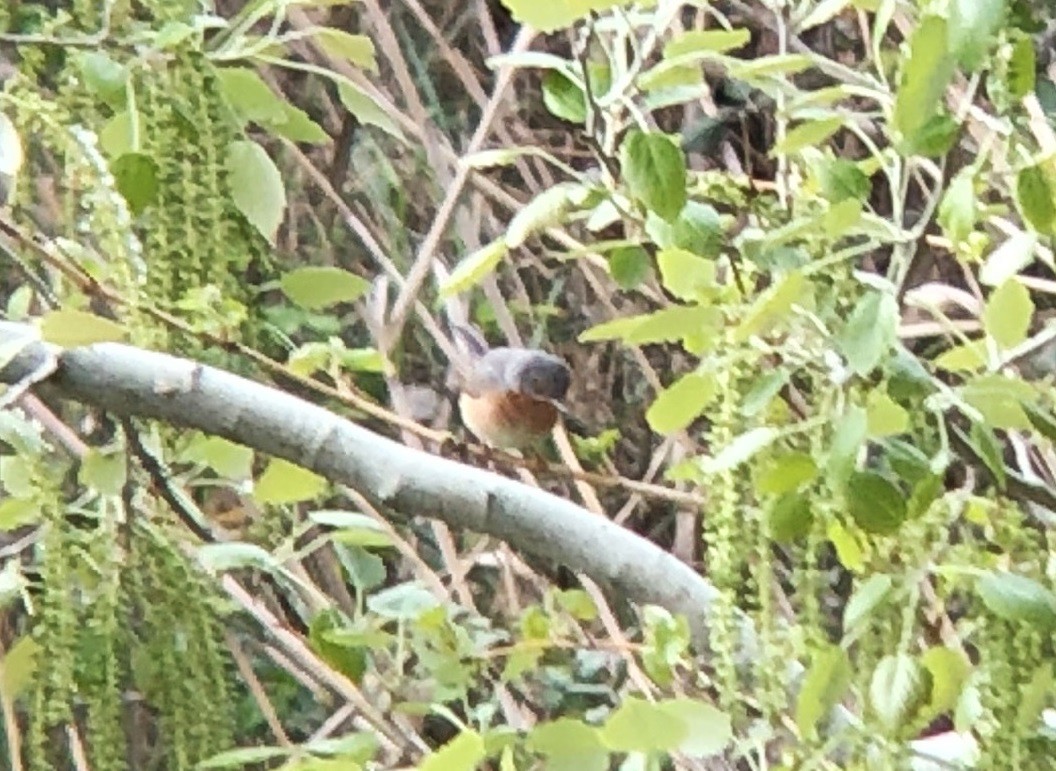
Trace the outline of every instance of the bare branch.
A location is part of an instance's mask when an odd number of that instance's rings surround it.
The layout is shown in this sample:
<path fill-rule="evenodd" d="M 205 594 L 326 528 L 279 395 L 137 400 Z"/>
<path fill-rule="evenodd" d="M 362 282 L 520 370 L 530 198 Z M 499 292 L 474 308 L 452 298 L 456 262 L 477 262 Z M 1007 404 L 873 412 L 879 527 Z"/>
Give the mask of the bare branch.
<path fill-rule="evenodd" d="M 435 517 L 454 527 L 492 535 L 525 552 L 561 563 L 634 601 L 659 605 L 687 617 L 697 646 L 704 646 L 707 616 L 717 591 L 690 566 L 638 535 L 557 496 L 486 471 L 407 447 L 371 432 L 316 405 L 286 393 L 198 363 L 121 344 L 105 343 L 61 352 L 56 372 L 38 386 L 42 395 L 71 399 L 121 415 L 160 419 L 177 426 L 201 430 L 303 466 L 333 481 L 359 490 L 373 505 L 405 515 Z M 40 341 L 19 346 L 19 352 L 0 372 L 0 382 L 17 383 L 49 357 L 48 347 Z M 31 326 L 0 322 L 0 347 L 36 335 Z"/>

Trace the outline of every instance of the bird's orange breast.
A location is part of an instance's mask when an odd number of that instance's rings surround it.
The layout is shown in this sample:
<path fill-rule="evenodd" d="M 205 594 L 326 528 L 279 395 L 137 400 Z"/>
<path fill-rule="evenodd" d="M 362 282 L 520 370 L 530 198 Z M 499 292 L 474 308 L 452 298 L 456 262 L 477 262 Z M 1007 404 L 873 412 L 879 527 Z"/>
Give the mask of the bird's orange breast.
<path fill-rule="evenodd" d="M 486 392 L 478 397 L 463 392 L 458 403 L 464 424 L 481 441 L 496 447 L 517 449 L 526 447 L 542 439 L 553 428 L 558 416 L 558 410 L 552 403 L 536 399 L 517 392 L 507 391 L 503 392 Z"/>

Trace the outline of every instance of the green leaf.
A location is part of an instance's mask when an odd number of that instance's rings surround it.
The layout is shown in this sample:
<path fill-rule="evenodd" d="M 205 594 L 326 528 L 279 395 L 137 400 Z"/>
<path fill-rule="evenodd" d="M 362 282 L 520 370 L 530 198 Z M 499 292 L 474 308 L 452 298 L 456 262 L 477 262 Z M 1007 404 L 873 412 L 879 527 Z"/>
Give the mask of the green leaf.
<path fill-rule="evenodd" d="M 907 724 L 926 699 L 930 690 L 927 673 L 916 659 L 904 653 L 886 655 L 879 663 L 874 671 L 869 690 L 871 706 L 883 725 L 891 732 Z"/>
<path fill-rule="evenodd" d="M 407 140 L 398 123 L 376 99 L 354 83 L 344 80 L 337 82 L 339 99 L 348 111 L 364 124 L 373 125 L 402 142 L 406 144 Z"/>
<path fill-rule="evenodd" d="M 670 307 L 650 314 L 617 319 L 603 323 L 585 331 L 579 337 L 579 342 L 592 342 L 619 339 L 631 344 L 643 345 L 651 343 L 677 341 L 691 334 L 717 328 L 721 321 L 721 313 L 712 307 L 695 305 Z"/>
<path fill-rule="evenodd" d="M 121 453 L 104 453 L 96 449 L 90 449 L 81 462 L 79 473 L 80 482 L 103 495 L 115 496 L 120 494 L 127 480 L 127 470 L 126 457 Z"/>
<path fill-rule="evenodd" d="M 836 485 L 842 484 L 853 471 L 859 451 L 867 435 L 867 411 L 856 405 L 851 405 L 839 420 L 828 452 L 827 468 L 830 482 Z"/>
<path fill-rule="evenodd" d="M 326 633 L 336 630 L 346 628 L 346 624 L 340 613 L 331 607 L 316 614 L 309 623 L 308 640 L 311 647 L 328 665 L 358 684 L 366 670 L 368 659 L 368 650 L 365 646 L 343 645 L 330 639 Z"/>
<path fill-rule="evenodd" d="M 283 274 L 280 284 L 282 291 L 291 301 L 308 310 L 317 310 L 341 303 L 353 302 L 363 296 L 370 288 L 370 284 L 366 279 L 341 268 L 330 266 L 305 266 Z"/>
<path fill-rule="evenodd" d="M 653 431 L 662 434 L 669 434 L 683 429 L 699 416 L 704 410 L 720 393 L 714 377 L 705 374 L 691 373 L 678 379 L 670 386 L 662 391 L 646 412 L 646 420 Z"/>
<path fill-rule="evenodd" d="M 601 731 L 602 740 L 609 749 L 619 752 L 635 752 L 650 753 L 674 751 L 689 738 L 689 728 L 679 721 L 673 721 L 670 715 L 660 706 L 632 696 L 627 696 L 616 710 L 610 714 Z"/>
<path fill-rule="evenodd" d="M 826 530 L 826 534 L 834 549 L 840 563 L 849 570 L 855 572 L 860 572 L 864 570 L 864 553 L 863 548 L 854 534 L 839 522 L 834 520 L 830 522 Z"/>
<path fill-rule="evenodd" d="M 782 141 L 776 143 L 770 150 L 770 156 L 789 155 L 808 147 L 816 147 L 820 146 L 845 125 L 844 117 L 837 116 L 804 122 L 789 130 Z"/>
<path fill-rule="evenodd" d="M 368 608 L 384 618 L 406 622 L 417 620 L 425 613 L 440 606 L 441 602 L 435 595 L 415 582 L 408 582 L 377 591 L 366 600 Z"/>
<path fill-rule="evenodd" d="M 1020 686 L 1020 696 L 1016 714 L 1015 724 L 1017 729 L 1025 734 L 1036 732 L 1044 710 L 1048 707 L 1054 688 L 1054 679 L 1053 666 L 1051 662 L 1044 662 L 1036 667 L 1029 681 Z"/>
<path fill-rule="evenodd" d="M 1008 572 L 993 572 L 985 574 L 978 582 L 976 589 L 985 606 L 995 615 L 1008 621 L 1025 622 L 1034 626 L 1049 628 L 1056 624 L 1056 595 L 1049 589 L 1033 579 Z"/>
<path fill-rule="evenodd" d="M 772 458 L 758 474 L 756 481 L 756 488 L 759 493 L 780 495 L 797 489 L 816 478 L 818 471 L 817 465 L 809 454 L 801 452 L 790 452 Z"/>
<path fill-rule="evenodd" d="M 541 723 L 531 730 L 526 740 L 526 746 L 530 751 L 543 755 L 547 758 L 547 768 L 556 768 L 572 770 L 581 768 L 585 771 L 606 771 L 609 767 L 609 754 L 602 741 L 599 729 L 574 718 L 560 718 L 551 722 Z"/>
<path fill-rule="evenodd" d="M 749 387 L 742 400 L 740 410 L 742 415 L 746 417 L 753 417 L 760 414 L 768 408 L 774 397 L 778 395 L 790 380 L 790 374 L 788 369 L 782 367 L 761 373 Z"/>
<path fill-rule="evenodd" d="M 238 140 L 228 145 L 227 164 L 229 184 L 235 205 L 246 218 L 270 243 L 274 243 L 275 236 L 284 216 L 286 207 L 286 193 L 280 172 L 262 147 L 252 141 Z"/>
<path fill-rule="evenodd" d="M 822 193 L 831 203 L 838 203 L 846 199 L 864 200 L 869 194 L 871 187 L 868 176 L 862 171 L 858 164 L 842 158 L 837 158 L 821 165 L 816 172 Z"/>
<path fill-rule="evenodd" d="M 933 364 L 938 368 L 953 372 L 971 372 L 976 371 L 984 367 L 987 361 L 986 344 L 984 340 L 977 340 L 949 349 L 935 358 Z"/>
<path fill-rule="evenodd" d="M 897 339 L 898 304 L 894 297 L 888 293 L 868 292 L 857 303 L 838 339 L 839 348 L 852 370 L 859 375 L 866 375 L 878 365 Z"/>
<path fill-rule="evenodd" d="M 579 184 L 565 182 L 545 190 L 520 209 L 508 225 L 505 240 L 506 245 L 510 248 L 519 247 L 534 233 L 561 222 L 572 207 L 571 193 L 584 190 Z"/>
<path fill-rule="evenodd" d="M 1037 63 L 1033 40 L 1025 35 L 1015 40 L 1008 63 L 1007 84 L 1009 95 L 1012 100 L 1018 100 L 1035 90 Z"/>
<path fill-rule="evenodd" d="M 466 729 L 442 747 L 425 758 L 418 767 L 418 771 L 474 771 L 487 754 L 483 738 L 475 731 Z"/>
<path fill-rule="evenodd" d="M 802 492 L 796 492 L 783 495 L 775 500 L 768 513 L 768 520 L 772 538 L 776 541 L 783 543 L 789 543 L 807 536 L 813 524 L 814 518 L 808 495 Z"/>
<path fill-rule="evenodd" d="M 922 18 L 910 40 L 910 51 L 902 72 L 894 109 L 893 124 L 908 142 L 913 142 L 927 121 L 936 114 L 946 89 L 955 71 L 955 59 L 948 53 L 947 22 L 939 16 L 931 15 Z"/>
<path fill-rule="evenodd" d="M 664 134 L 631 130 L 625 138 L 620 151 L 621 168 L 631 195 L 643 203 L 646 207 L 668 222 L 673 222 L 686 204 L 686 169 L 684 156 L 676 141 Z"/>
<path fill-rule="evenodd" d="M 142 213 L 149 205 L 155 202 L 159 187 L 157 176 L 157 168 L 151 156 L 140 153 L 124 153 L 109 164 L 117 189 L 126 200 L 132 213 L 137 215 Z"/>
<path fill-rule="evenodd" d="M 716 272 L 715 263 L 682 249 L 671 248 L 663 250 L 657 254 L 657 263 L 664 288 L 678 299 L 689 301 L 701 300 L 707 290 L 714 287 L 716 283 Z"/>
<path fill-rule="evenodd" d="M 575 124 L 584 124 L 587 116 L 587 104 L 586 95 L 581 87 L 560 70 L 548 70 L 543 77 L 542 83 L 543 101 L 550 113 L 559 118 Z"/>
<path fill-rule="evenodd" d="M 995 42 L 1005 17 L 1007 0 L 950 0 L 948 32 L 950 52 L 965 69 L 973 71 L 981 66 L 985 57 Z"/>
<path fill-rule="evenodd" d="M 752 304 L 734 331 L 734 341 L 743 342 L 752 336 L 765 334 L 787 317 L 795 303 L 801 299 L 808 287 L 808 281 L 800 270 L 796 270 L 786 275 L 777 283 L 761 294 Z"/>
<path fill-rule="evenodd" d="M 974 170 L 970 167 L 965 167 L 954 177 L 946 191 L 939 206 L 937 218 L 946 235 L 955 245 L 964 242 L 973 231 L 978 217 L 978 204 L 974 186 Z"/>
<path fill-rule="evenodd" d="M 997 286 L 1015 275 L 1034 261 L 1035 253 L 1038 237 L 1034 232 L 1017 230 L 989 254 L 979 272 L 979 282 L 991 286 Z"/>
<path fill-rule="evenodd" d="M 283 103 L 284 121 L 266 127 L 275 135 L 299 143 L 324 144 L 330 141 L 329 135 L 302 110 L 288 103 Z"/>
<path fill-rule="evenodd" d="M 958 389 L 960 396 L 970 405 L 980 412 L 989 427 L 1000 429 L 1028 429 L 1030 425 L 1029 419 L 1023 410 L 1022 403 L 1036 401 L 1037 395 L 1035 390 L 1028 382 L 996 373 L 977 377 Z"/>
<path fill-rule="evenodd" d="M 44 341 L 65 348 L 71 348 L 104 342 L 123 341 L 126 337 L 127 333 L 124 327 L 116 322 L 95 315 L 86 311 L 74 310 L 57 310 L 48 312 L 41 318 L 40 325 L 41 336 Z"/>
<path fill-rule="evenodd" d="M 573 22 L 588 15 L 592 11 L 600 12 L 614 7 L 629 4 L 630 0 L 559 0 L 555 2 L 539 2 L 539 0 L 503 0 L 503 4 L 509 9 L 514 19 L 520 23 L 528 25 L 542 32 L 553 32 L 559 29 L 571 26 Z"/>
<path fill-rule="evenodd" d="M 256 544 L 241 542 L 225 542 L 221 543 L 210 543 L 199 546 L 197 552 L 198 561 L 208 570 L 220 572 L 250 568 L 273 572 L 280 568 L 280 562 L 266 550 Z"/>
<path fill-rule="evenodd" d="M 859 627 L 888 595 L 893 587 L 893 580 L 889 575 L 881 574 L 873 574 L 865 582 L 858 585 L 845 606 L 843 620 L 844 635 L 848 635 L 857 631 Z"/>
<path fill-rule="evenodd" d="M 712 705 L 699 700 L 687 698 L 677 698 L 659 702 L 657 706 L 672 722 L 684 725 L 687 733 L 686 738 L 676 747 L 679 753 L 695 758 L 702 758 L 717 755 L 727 747 L 733 738 L 732 723 L 730 716 Z"/>
<path fill-rule="evenodd" d="M 275 458 L 270 461 L 254 487 L 254 497 L 260 504 L 286 504 L 307 501 L 315 498 L 326 490 L 327 482 L 324 478 L 306 469 L 279 458 Z"/>
<path fill-rule="evenodd" d="M 1056 177 L 1053 173 L 1053 165 L 1047 162 L 1022 169 L 1017 176 L 1016 195 L 1017 201 L 1025 219 L 1032 228 L 1041 234 L 1050 235 L 1056 234 Z"/>
<path fill-rule="evenodd" d="M 288 118 L 284 108 L 285 101 L 271 89 L 261 77 L 252 69 L 237 67 L 219 69 L 218 74 L 221 90 L 226 100 L 235 112 L 242 120 L 255 123 L 265 127 L 272 127 L 286 122 Z"/>
<path fill-rule="evenodd" d="M 184 462 L 198 462 L 206 465 L 222 477 L 233 480 L 243 480 L 251 477 L 254 454 L 252 449 L 225 439 L 221 437 L 200 435 L 189 443 L 180 455 L 180 460 Z"/>
<path fill-rule="evenodd" d="M 706 473 L 718 473 L 735 467 L 746 461 L 763 449 L 767 447 L 780 436 L 779 430 L 769 427 L 756 427 L 738 436 L 725 447 L 715 456 L 704 460 L 702 467 Z"/>
<path fill-rule="evenodd" d="M 855 470 L 847 481 L 846 504 L 849 514 L 861 528 L 867 532 L 882 535 L 890 535 L 897 531 L 906 517 L 906 502 L 900 490 L 892 483 L 882 476 L 873 472 Z"/>
<path fill-rule="evenodd" d="M 372 40 L 365 35 L 354 34 L 338 29 L 325 27 L 316 30 L 316 40 L 321 48 L 332 57 L 345 60 L 358 68 L 377 73 L 377 64 L 375 58 L 375 49 Z"/>
<path fill-rule="evenodd" d="M 608 264 L 609 272 L 613 279 L 620 288 L 626 290 L 632 289 L 644 282 L 651 272 L 651 263 L 648 252 L 640 246 L 623 246 L 612 250 L 608 256 Z"/>
<path fill-rule="evenodd" d="M 478 284 L 488 275 L 493 272 L 508 252 L 508 247 L 505 239 L 500 238 L 480 248 L 463 259 L 440 286 L 438 292 L 441 299 L 445 299 L 468 289 Z"/>
<path fill-rule="evenodd" d="M 392 538 L 386 530 L 376 521 L 367 515 L 355 512 L 336 510 L 320 510 L 309 513 L 309 518 L 312 522 L 336 529 L 330 535 L 331 540 L 347 545 L 354 545 L 367 548 L 389 547 L 393 545 Z"/>
<path fill-rule="evenodd" d="M 703 257 L 714 257 L 719 255 L 725 243 L 721 218 L 715 208 L 708 204 L 697 201 L 689 200 L 673 223 L 669 223 L 651 212 L 646 219 L 646 233 L 660 249 L 679 248 Z"/>
<path fill-rule="evenodd" d="M 109 160 L 115 159 L 126 153 L 135 151 L 132 119 L 130 113 L 125 110 L 114 114 L 103 126 L 98 132 L 99 146 Z M 0 171 L 6 172 L 6 153 L 0 150 Z"/>
<path fill-rule="evenodd" d="M 1017 278 L 1010 278 L 994 291 L 988 299 L 983 316 L 984 325 L 987 332 L 1003 349 L 1011 349 L 1026 339 L 1034 309 L 1034 304 L 1026 287 Z"/>
<path fill-rule="evenodd" d="M 956 142 L 962 126 L 946 112 L 944 107 L 940 104 L 938 113 L 928 118 L 912 138 L 905 138 L 899 146 L 902 155 L 911 155 L 915 154 L 933 158 L 940 158 L 950 151 Z"/>
<path fill-rule="evenodd" d="M 867 424 L 868 436 L 872 438 L 881 438 L 906 432 L 909 427 L 909 412 L 881 390 L 875 390 L 870 393 L 867 405 Z"/>
<path fill-rule="evenodd" d="M 921 657 L 921 662 L 929 674 L 931 682 L 931 690 L 927 708 L 928 716 L 937 716 L 954 709 L 971 672 L 971 666 L 964 653 L 942 646 L 937 646 L 928 649 Z"/>
<path fill-rule="evenodd" d="M 683 31 L 673 36 L 664 46 L 663 55 L 664 59 L 671 59 L 684 57 L 695 54 L 705 54 L 722 53 L 739 48 L 747 44 L 751 38 L 751 32 L 745 28 L 735 28 L 728 30 L 721 29 L 705 30 L 693 30 Z"/>
<path fill-rule="evenodd" d="M 816 737 L 816 728 L 819 721 L 827 716 L 833 707 L 840 701 L 850 684 L 852 674 L 850 662 L 846 651 L 837 646 L 825 646 L 813 656 L 812 664 L 804 679 L 797 698 L 795 717 L 796 723 L 801 733 L 807 737 Z"/>
<path fill-rule="evenodd" d="M 111 107 L 115 107 L 124 104 L 126 98 L 125 91 L 129 75 L 127 68 L 114 60 L 107 54 L 101 51 L 87 51 L 76 54 L 76 62 L 85 86 Z"/>

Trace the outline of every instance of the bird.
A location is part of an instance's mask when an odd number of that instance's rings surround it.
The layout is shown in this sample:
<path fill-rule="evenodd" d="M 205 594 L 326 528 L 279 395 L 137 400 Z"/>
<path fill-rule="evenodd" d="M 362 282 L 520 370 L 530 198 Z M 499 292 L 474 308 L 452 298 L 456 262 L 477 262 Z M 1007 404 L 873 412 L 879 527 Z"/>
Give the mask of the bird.
<path fill-rule="evenodd" d="M 463 424 L 479 441 L 496 448 L 506 450 L 524 450 L 542 441 L 550 432 L 564 408 L 562 403 L 571 385 L 571 368 L 561 357 L 536 349 L 513 347 L 490 348 L 478 330 L 459 325 L 453 327 L 469 358 L 469 365 L 460 388 L 459 409 Z"/>

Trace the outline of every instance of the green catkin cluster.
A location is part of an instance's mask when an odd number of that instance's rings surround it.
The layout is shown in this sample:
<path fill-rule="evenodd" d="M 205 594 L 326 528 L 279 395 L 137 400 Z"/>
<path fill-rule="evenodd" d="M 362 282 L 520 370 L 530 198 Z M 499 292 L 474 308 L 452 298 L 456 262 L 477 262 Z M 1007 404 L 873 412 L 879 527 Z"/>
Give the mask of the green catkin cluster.
<path fill-rule="evenodd" d="M 229 746 L 232 740 L 232 705 L 222 629 L 217 619 L 218 611 L 211 599 L 212 588 L 165 536 L 147 523 L 133 529 L 131 543 L 131 566 L 136 579 L 129 587 L 131 603 L 141 621 L 138 631 L 144 692 L 160 715 L 161 739 L 167 759 L 165 767 L 174 771 L 190 769 L 207 757 Z"/>
<path fill-rule="evenodd" d="M 720 702 L 724 709 L 741 711 L 744 707 L 736 702 L 741 690 L 737 667 L 737 653 L 741 646 L 738 622 L 738 593 L 743 581 L 744 556 L 741 547 L 742 530 L 740 482 L 733 470 L 727 469 L 709 477 L 711 509 L 703 519 L 707 573 L 719 592 L 711 619 L 710 644 L 713 651 Z M 738 424 L 736 376 L 727 368 L 719 375 L 721 396 L 714 414 L 708 442 L 715 452 L 728 445 L 736 437 Z"/>
<path fill-rule="evenodd" d="M 119 507 L 107 504 L 110 499 L 102 499 L 97 527 L 85 537 L 82 552 L 82 564 L 90 567 L 95 576 L 85 576 L 85 605 L 78 662 L 77 682 L 87 715 L 85 736 L 92 768 L 96 771 L 121 771 L 126 768 L 126 738 L 124 733 L 122 691 L 127 680 L 128 652 L 131 641 L 126 631 L 128 626 L 123 616 L 121 577 L 125 552 L 119 547 Z"/>
<path fill-rule="evenodd" d="M 77 610 L 79 603 L 75 588 L 78 580 L 79 534 L 65 523 L 63 508 L 55 497 L 49 495 L 41 504 L 43 518 L 41 539 L 38 545 L 40 580 L 40 592 L 36 599 L 36 617 L 33 629 L 33 638 L 37 646 L 36 661 L 47 664 L 35 667 L 32 688 L 32 711 L 29 729 L 29 759 L 31 771 L 52 771 L 57 750 L 51 738 L 53 732 L 62 730 L 72 718 L 73 698 L 77 690 L 75 674 L 79 644 L 80 621 Z"/>

